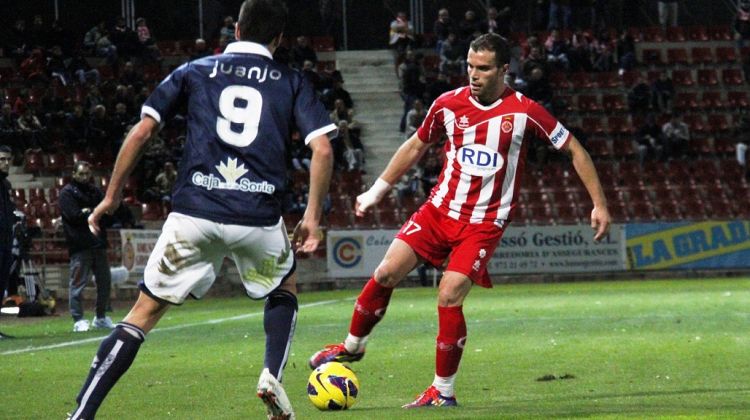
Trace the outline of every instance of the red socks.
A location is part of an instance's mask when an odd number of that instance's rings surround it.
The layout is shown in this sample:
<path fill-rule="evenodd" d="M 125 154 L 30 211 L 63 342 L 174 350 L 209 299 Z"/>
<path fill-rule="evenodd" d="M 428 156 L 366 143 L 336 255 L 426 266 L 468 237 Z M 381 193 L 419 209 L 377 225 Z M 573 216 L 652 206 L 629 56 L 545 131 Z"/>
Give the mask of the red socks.
<path fill-rule="evenodd" d="M 466 340 L 467 331 L 464 315 L 463 317 L 462 306 L 450 307 L 444 307 L 438 306 L 439 329 L 437 338 L 436 365 L 436 375 L 445 378 L 452 376 L 457 372 Z"/>
<path fill-rule="evenodd" d="M 372 276 L 363 289 L 356 302 L 354 311 L 349 329 L 349 333 L 357 337 L 364 337 L 368 336 L 374 327 L 383 317 L 387 308 L 393 289 L 379 285 Z"/>

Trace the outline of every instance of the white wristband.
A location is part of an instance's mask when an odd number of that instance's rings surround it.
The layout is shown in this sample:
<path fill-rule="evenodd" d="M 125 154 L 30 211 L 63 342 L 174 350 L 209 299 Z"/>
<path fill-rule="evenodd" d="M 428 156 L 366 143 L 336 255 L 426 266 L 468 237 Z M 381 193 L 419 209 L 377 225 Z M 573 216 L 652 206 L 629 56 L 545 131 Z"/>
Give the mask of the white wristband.
<path fill-rule="evenodd" d="M 390 190 L 392 186 L 380 178 L 378 178 L 371 188 L 357 197 L 358 209 L 363 212 L 375 204 L 382 200 L 382 199 Z"/>

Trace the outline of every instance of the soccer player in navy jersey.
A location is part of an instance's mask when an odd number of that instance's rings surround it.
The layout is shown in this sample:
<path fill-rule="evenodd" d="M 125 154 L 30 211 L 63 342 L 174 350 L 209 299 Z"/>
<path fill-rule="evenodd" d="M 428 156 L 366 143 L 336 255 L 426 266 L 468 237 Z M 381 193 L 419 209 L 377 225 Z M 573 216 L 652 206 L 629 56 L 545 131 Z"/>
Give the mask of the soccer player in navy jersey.
<path fill-rule="evenodd" d="M 344 342 L 327 346 L 309 359 L 312 369 L 331 360 L 350 362 L 362 359 L 369 334 L 385 314 L 393 289 L 411 271 L 425 262 L 440 268 L 449 257 L 439 288 L 435 375 L 432 385 L 404 408 L 458 405 L 453 388 L 467 335 L 466 324 L 462 309 L 463 303 L 473 284 L 483 287 L 492 287 L 486 266 L 512 217 L 518 198 L 528 144 L 541 139 L 556 149 L 566 151 L 592 199 L 591 226 L 595 229 L 594 240 L 600 240 L 607 232 L 610 222 L 605 196 L 590 156 L 572 134 L 540 105 L 504 84 L 511 50 L 504 38 L 495 34 L 484 34 L 471 43 L 467 58 L 468 86 L 444 93 L 433 104 L 418 131 L 398 149 L 386 168 L 371 188 L 356 198 L 355 213 L 360 216 L 384 197 L 407 170 L 417 162 L 431 145 L 445 136 L 445 163 L 438 180 L 427 201 L 402 227 L 377 268 L 357 299 L 348 334 Z"/>
<path fill-rule="evenodd" d="M 288 357 L 297 315 L 295 262 L 294 251 L 309 253 L 315 251 L 321 238 L 319 223 L 332 169 L 332 152 L 328 135 L 336 129 L 311 87 L 301 73 L 272 61 L 272 54 L 280 41 L 288 13 L 283 3 L 275 0 L 247 0 L 242 4 L 236 29 L 237 42 L 230 44 L 223 54 L 199 59 L 180 66 L 161 82 L 143 106 L 141 121 L 129 132 L 119 153 L 104 200 L 95 209 L 89 218 L 91 231 L 98 231 L 100 217 L 113 212 L 119 204 L 123 187 L 147 141 L 157 133 L 161 124 L 178 108 L 187 105 L 187 138 L 172 198 L 173 211 L 169 215 L 145 269 L 138 299 L 127 316 L 100 345 L 87 378 L 76 400 L 78 404 L 70 419 L 92 419 L 109 391 L 130 366 L 146 336 L 172 304 L 182 304 L 187 297 L 201 298 L 212 284 L 225 256 L 234 259 L 248 297 L 255 299 L 265 298 L 264 325 L 266 336 L 264 365 L 256 391 L 266 405 L 269 419 L 293 419 L 294 412 L 281 384 L 283 369 Z M 290 242 L 281 217 L 280 200 L 285 184 L 285 152 L 294 123 L 312 152 L 309 195 L 306 211 Z"/>

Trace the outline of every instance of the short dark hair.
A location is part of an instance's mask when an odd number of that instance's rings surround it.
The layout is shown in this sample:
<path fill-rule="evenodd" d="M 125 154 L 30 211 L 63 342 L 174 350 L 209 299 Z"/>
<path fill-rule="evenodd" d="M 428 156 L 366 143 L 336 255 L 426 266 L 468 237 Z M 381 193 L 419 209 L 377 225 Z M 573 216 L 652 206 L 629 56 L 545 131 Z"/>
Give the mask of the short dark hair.
<path fill-rule="evenodd" d="M 92 164 L 87 161 L 81 160 L 78 161 L 74 163 L 73 173 L 76 173 L 81 169 L 85 167 L 88 168 L 92 168 Z"/>
<path fill-rule="evenodd" d="M 287 21 L 288 12 L 284 3 L 278 0 L 245 0 L 241 6 L 237 25 L 240 31 L 240 40 L 255 42 L 265 45 L 270 44 L 272 40 L 283 32 Z"/>
<path fill-rule="evenodd" d="M 12 150 L 10 146 L 4 145 L 0 145 L 0 153 L 5 153 L 12 154 Z"/>
<path fill-rule="evenodd" d="M 492 33 L 486 33 L 474 39 L 470 44 L 470 48 L 475 51 L 481 51 L 483 50 L 495 52 L 495 60 L 498 67 L 508 64 L 510 60 L 510 48 L 509 44 L 505 38 L 499 35 Z"/>

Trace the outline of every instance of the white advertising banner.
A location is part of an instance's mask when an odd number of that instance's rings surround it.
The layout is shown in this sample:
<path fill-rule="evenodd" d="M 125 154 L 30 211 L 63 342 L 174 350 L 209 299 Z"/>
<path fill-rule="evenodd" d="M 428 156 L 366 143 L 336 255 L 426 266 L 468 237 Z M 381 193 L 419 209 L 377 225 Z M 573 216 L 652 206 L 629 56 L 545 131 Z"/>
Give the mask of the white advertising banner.
<path fill-rule="evenodd" d="M 624 225 L 612 225 L 608 236 L 598 243 L 593 242 L 593 230 L 587 225 L 566 225 L 564 226 L 535 226 L 509 227 L 504 234 L 501 245 L 496 249 L 488 265 L 489 274 L 557 273 L 621 271 L 626 269 L 626 246 Z M 374 230 L 350 231 L 329 231 L 327 238 L 327 255 L 328 275 L 333 278 L 362 277 L 369 277 L 381 261 L 398 230 Z"/>
<path fill-rule="evenodd" d="M 122 264 L 130 273 L 142 274 L 151 252 L 153 249 L 160 234 L 160 230 L 148 230 L 120 229 L 122 256 Z"/>

